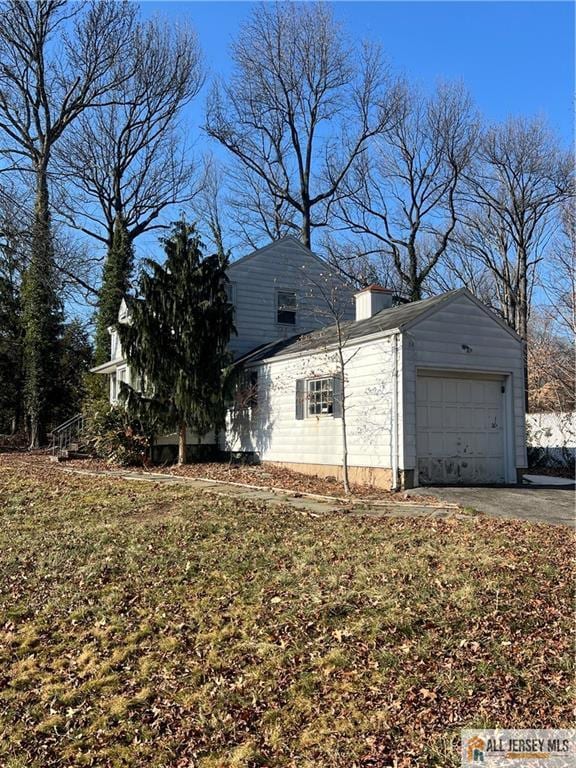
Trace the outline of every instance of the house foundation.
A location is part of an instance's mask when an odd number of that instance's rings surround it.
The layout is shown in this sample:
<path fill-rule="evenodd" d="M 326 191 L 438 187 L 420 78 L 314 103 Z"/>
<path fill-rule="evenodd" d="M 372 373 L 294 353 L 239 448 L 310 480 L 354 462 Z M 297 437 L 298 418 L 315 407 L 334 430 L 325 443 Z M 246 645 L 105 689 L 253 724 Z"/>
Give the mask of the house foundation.
<path fill-rule="evenodd" d="M 352 484 L 369 486 L 389 491 L 392 487 L 392 472 L 391 468 L 355 466 L 348 466 L 348 472 L 349 480 Z M 330 477 L 339 481 L 343 480 L 343 471 L 341 465 L 319 464 L 288 462 L 269 462 L 265 461 L 261 464 L 285 468 L 303 474 L 326 478 Z M 399 470 L 400 489 L 413 488 L 413 470 Z"/>

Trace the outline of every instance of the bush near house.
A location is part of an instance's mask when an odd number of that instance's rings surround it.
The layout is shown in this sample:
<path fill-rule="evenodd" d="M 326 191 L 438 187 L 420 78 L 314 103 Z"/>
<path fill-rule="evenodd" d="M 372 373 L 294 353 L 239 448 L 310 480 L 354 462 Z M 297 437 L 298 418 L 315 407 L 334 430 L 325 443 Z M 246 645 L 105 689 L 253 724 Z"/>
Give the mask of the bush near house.
<path fill-rule="evenodd" d="M 572 722 L 573 697 L 572 532 L 565 528 L 492 519 L 375 519 L 337 513 L 322 518 L 262 504 L 201 494 L 187 486 L 142 483 L 67 474 L 60 467 L 21 456 L 0 455 L 0 765 L 10 768 L 71 768 L 77 766 L 148 768 L 413 768 L 454 768 L 459 765 L 459 735 L 461 727 L 568 727 Z"/>
<path fill-rule="evenodd" d="M 106 459 L 111 463 L 127 466 L 136 465 L 141 466 L 146 462 L 149 455 L 151 439 L 151 432 L 142 420 L 129 415 L 124 407 L 102 404 L 93 410 L 88 418 L 84 439 L 88 448 L 98 457 Z"/>

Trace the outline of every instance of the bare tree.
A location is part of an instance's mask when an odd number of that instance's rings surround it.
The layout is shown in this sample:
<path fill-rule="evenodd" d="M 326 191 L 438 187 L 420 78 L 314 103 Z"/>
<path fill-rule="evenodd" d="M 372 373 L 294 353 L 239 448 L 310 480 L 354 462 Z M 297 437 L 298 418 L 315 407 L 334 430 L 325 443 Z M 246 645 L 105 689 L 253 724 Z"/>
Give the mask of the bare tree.
<path fill-rule="evenodd" d="M 487 212 L 473 212 L 463 207 L 461 214 L 462 221 L 458 224 L 440 269 L 431 277 L 430 285 L 446 290 L 454 289 L 465 286 L 495 312 L 500 315 L 511 327 L 515 326 L 515 297 L 518 292 L 519 273 L 514 264 L 515 258 L 509 238 L 503 228 L 498 225 Z M 529 263 L 528 268 L 528 281 L 530 293 L 534 284 L 533 276 L 535 272 L 536 263 Z"/>
<path fill-rule="evenodd" d="M 527 339 L 531 296 L 538 269 L 558 223 L 557 215 L 559 207 L 573 195 L 573 163 L 568 154 L 560 149 L 557 140 L 540 120 L 510 119 L 504 124 L 490 128 L 484 134 L 477 160 L 467 178 L 467 209 L 462 215 L 462 227 L 458 235 L 460 247 L 468 251 L 471 257 L 490 271 L 497 287 L 502 315 L 523 339 Z"/>
<path fill-rule="evenodd" d="M 576 339 L 576 208 L 572 200 L 563 206 L 561 213 L 561 226 L 546 258 L 546 269 L 541 281 L 547 301 L 546 311 L 552 320 L 558 334 L 565 337 L 573 344 Z"/>
<path fill-rule="evenodd" d="M 248 198 L 247 211 L 255 208 L 257 216 L 272 221 L 265 224 L 265 231 L 279 227 L 298 228 L 305 245 L 310 246 L 313 228 L 325 226 L 332 205 L 339 195 L 344 180 L 372 137 L 388 125 L 391 109 L 387 89 L 389 79 L 382 63 L 379 50 L 365 45 L 360 53 L 349 45 L 327 6 L 323 4 L 276 3 L 259 5 L 243 28 L 232 48 L 235 72 L 227 83 L 216 83 L 208 100 L 206 131 L 229 151 L 236 164 L 253 181 L 242 193 Z M 275 218 L 281 211 L 280 222 Z"/>
<path fill-rule="evenodd" d="M 576 395 L 574 385 L 574 353 L 573 340 L 559 334 L 555 321 L 555 315 L 545 310 L 536 310 L 532 315 L 529 325 L 529 343 L 527 347 L 529 408 L 531 412 L 572 412 L 576 406 Z"/>
<path fill-rule="evenodd" d="M 341 274 L 343 278 L 353 285 L 361 288 L 375 283 L 392 289 L 400 296 L 402 292 L 402 282 L 389 258 L 383 253 L 381 245 L 377 239 L 369 235 L 343 233 L 336 230 L 323 238 L 322 247 L 328 261 L 333 268 Z"/>
<path fill-rule="evenodd" d="M 54 277 L 54 248 L 50 218 L 49 172 L 55 148 L 63 135 L 85 110 L 102 104 L 122 76 L 118 66 L 125 49 L 134 16 L 131 6 L 107 0 L 85 4 L 70 4 L 62 0 L 11 0 L 0 7 L 0 152 L 6 168 L 30 174 L 34 187 L 34 204 L 31 237 L 31 254 L 22 295 L 24 330 L 25 393 L 32 447 L 37 447 L 42 439 L 43 428 L 50 414 L 49 389 L 58 372 L 57 330 L 60 320 L 60 304 Z"/>
<path fill-rule="evenodd" d="M 224 221 L 228 212 L 227 203 L 224 194 L 225 182 L 224 175 L 221 168 L 213 156 L 209 154 L 204 157 L 202 171 L 197 193 L 191 203 L 191 207 L 196 217 L 200 229 L 220 255 L 226 254 L 229 250 L 226 246 L 226 237 Z"/>
<path fill-rule="evenodd" d="M 198 94 L 204 79 L 201 53 L 194 31 L 185 25 L 174 30 L 160 22 L 152 21 L 136 26 L 123 56 L 122 68 L 126 75 L 111 95 L 110 103 L 99 109 L 84 113 L 67 134 L 59 149 L 58 162 L 66 185 L 59 207 L 66 220 L 80 230 L 111 248 L 115 219 L 121 217 L 131 241 L 145 231 L 164 226 L 157 220 L 167 207 L 188 203 L 194 195 L 193 166 L 179 120 L 182 108 Z"/>
<path fill-rule="evenodd" d="M 350 491 L 348 449 L 348 436 L 347 415 L 348 401 L 347 397 L 348 367 L 358 352 L 358 348 L 352 351 L 346 348 L 350 338 L 350 331 L 353 324 L 349 322 L 351 297 L 349 287 L 346 283 L 334 280 L 330 274 L 316 278 L 307 271 L 302 271 L 302 283 L 304 289 L 312 292 L 316 298 L 315 315 L 327 328 L 316 332 L 320 348 L 324 347 L 327 364 L 335 367 L 336 375 L 333 379 L 332 406 L 333 412 L 339 416 L 341 428 L 342 448 L 342 479 L 344 492 L 348 495 Z"/>
<path fill-rule="evenodd" d="M 299 237 L 301 233 L 300 227 L 294 220 L 294 210 L 288 201 L 275 191 L 270 189 L 269 183 L 250 171 L 246 166 L 238 165 L 229 169 L 227 186 L 228 188 L 227 203 L 230 220 L 236 238 L 241 245 L 256 249 L 261 244 L 263 235 L 270 240 L 275 241 L 289 234 Z"/>
<path fill-rule="evenodd" d="M 477 134 L 477 122 L 468 94 L 459 86 L 441 85 L 431 97 L 426 97 L 405 84 L 396 119 L 382 130 L 373 145 L 372 151 L 364 155 L 347 179 L 342 199 L 337 207 L 337 215 L 341 222 L 355 234 L 371 238 L 370 255 L 377 255 L 393 264 L 404 293 L 412 301 L 422 299 L 424 284 L 446 251 L 458 219 L 457 195 L 472 156 Z"/>

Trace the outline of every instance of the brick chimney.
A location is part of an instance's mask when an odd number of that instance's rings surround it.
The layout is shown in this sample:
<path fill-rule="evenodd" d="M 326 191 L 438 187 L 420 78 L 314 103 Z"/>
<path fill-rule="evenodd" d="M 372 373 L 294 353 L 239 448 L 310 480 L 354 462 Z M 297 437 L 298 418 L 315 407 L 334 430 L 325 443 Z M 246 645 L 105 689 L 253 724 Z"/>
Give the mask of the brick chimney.
<path fill-rule="evenodd" d="M 371 317 L 378 312 L 391 307 L 393 299 L 393 291 L 376 284 L 372 284 L 355 294 L 356 321 L 367 319 Z"/>

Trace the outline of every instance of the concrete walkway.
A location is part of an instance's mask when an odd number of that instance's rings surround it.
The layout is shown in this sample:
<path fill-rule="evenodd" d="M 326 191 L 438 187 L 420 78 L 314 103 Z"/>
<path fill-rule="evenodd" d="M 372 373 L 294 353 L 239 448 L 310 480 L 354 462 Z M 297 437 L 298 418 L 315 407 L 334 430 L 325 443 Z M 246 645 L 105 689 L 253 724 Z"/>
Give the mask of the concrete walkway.
<path fill-rule="evenodd" d="M 360 516 L 379 517 L 467 518 L 484 514 L 496 517 L 574 526 L 576 496 L 573 490 L 556 488 L 526 487 L 492 488 L 427 488 L 413 489 L 410 493 L 416 495 L 421 494 L 434 497 L 437 501 L 436 505 L 410 502 L 344 499 L 279 489 L 159 473 L 138 472 L 111 470 L 88 470 L 63 467 L 64 472 L 82 475 L 98 475 L 139 482 L 168 483 L 184 484 L 200 493 L 207 493 L 289 507 L 300 513 L 315 516 L 322 516 L 339 512 Z"/>
<path fill-rule="evenodd" d="M 445 501 L 425 505 L 408 501 L 404 502 L 351 499 L 347 500 L 331 497 L 279 489 L 172 475 L 161 473 L 136 472 L 112 470 L 88 470 L 63 467 L 62 471 L 73 474 L 93 476 L 103 476 L 132 481 L 174 484 L 183 484 L 194 489 L 200 493 L 207 493 L 244 500 L 258 501 L 280 506 L 288 506 L 300 513 L 315 516 L 321 516 L 338 512 L 361 516 L 380 517 L 429 517 L 439 518 L 454 517 L 458 518 L 469 517 L 472 513 L 462 511 L 457 504 Z"/>
<path fill-rule="evenodd" d="M 449 502 L 458 504 L 465 508 L 476 510 L 495 517 L 517 519 L 533 522 L 541 522 L 559 525 L 575 526 L 576 518 L 576 495 L 573 489 L 568 488 L 533 486 L 519 486 L 513 487 L 488 488 L 478 487 L 444 487 L 419 489 L 421 493 L 425 492 L 434 496 L 441 502 Z"/>

